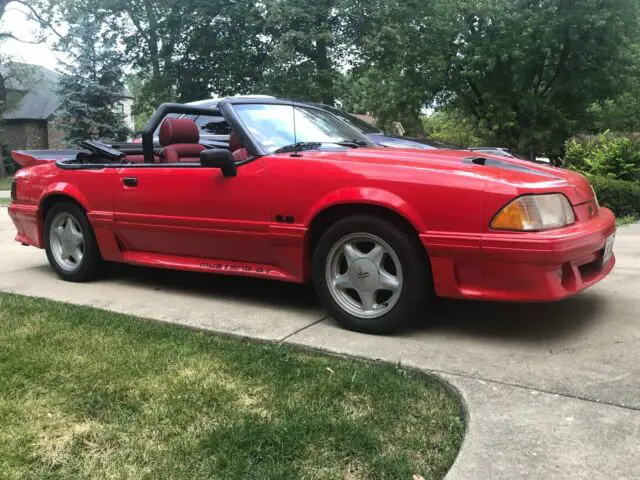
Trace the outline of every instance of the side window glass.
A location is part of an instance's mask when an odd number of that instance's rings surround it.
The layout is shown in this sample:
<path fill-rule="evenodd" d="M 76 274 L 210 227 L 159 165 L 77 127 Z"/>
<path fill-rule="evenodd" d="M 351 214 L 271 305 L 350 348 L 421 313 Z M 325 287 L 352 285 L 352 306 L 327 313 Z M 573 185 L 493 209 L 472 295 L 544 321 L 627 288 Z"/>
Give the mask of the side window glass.
<path fill-rule="evenodd" d="M 202 135 L 230 135 L 231 131 L 231 128 L 223 117 L 219 116 L 198 116 L 195 121 Z"/>

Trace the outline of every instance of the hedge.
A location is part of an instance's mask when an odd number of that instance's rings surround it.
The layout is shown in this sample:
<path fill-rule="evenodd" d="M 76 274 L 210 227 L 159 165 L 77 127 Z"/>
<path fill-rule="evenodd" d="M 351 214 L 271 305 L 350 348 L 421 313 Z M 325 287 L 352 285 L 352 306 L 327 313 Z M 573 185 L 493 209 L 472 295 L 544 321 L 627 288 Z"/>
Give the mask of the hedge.
<path fill-rule="evenodd" d="M 13 175 L 20 167 L 12 158 L 10 149 L 6 144 L 1 146 L 6 169 L 8 174 Z"/>
<path fill-rule="evenodd" d="M 565 166 L 587 174 L 627 181 L 640 181 L 640 134 L 630 134 L 620 135 L 608 131 L 597 135 L 582 135 L 574 137 L 566 143 Z"/>
<path fill-rule="evenodd" d="M 587 175 L 595 191 L 600 204 L 609 208 L 615 213 L 617 217 L 632 216 L 636 218 L 640 218 L 640 183 L 632 182 L 597 176 Z"/>

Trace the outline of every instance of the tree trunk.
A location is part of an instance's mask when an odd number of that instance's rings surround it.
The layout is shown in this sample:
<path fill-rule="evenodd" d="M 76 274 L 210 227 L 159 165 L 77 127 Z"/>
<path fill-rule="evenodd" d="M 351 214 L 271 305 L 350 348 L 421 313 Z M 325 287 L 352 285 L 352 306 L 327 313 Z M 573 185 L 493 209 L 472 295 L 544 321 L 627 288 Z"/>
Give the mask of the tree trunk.
<path fill-rule="evenodd" d="M 8 175 L 7 172 L 4 157 L 2 150 L 2 145 L 0 145 L 0 179 L 8 178 L 7 177 Z"/>
<path fill-rule="evenodd" d="M 158 27 L 157 21 L 151 0 L 145 0 L 144 4 L 146 16 L 149 23 L 149 46 L 152 69 L 152 74 L 155 79 L 159 78 L 160 74 L 159 44 L 157 35 Z"/>
<path fill-rule="evenodd" d="M 319 39 L 316 44 L 316 57 L 315 61 L 318 73 L 318 84 L 320 88 L 321 102 L 327 105 L 333 106 L 335 98 L 334 99 L 332 72 L 330 62 L 328 56 L 328 50 L 326 41 L 323 39 Z"/>
<path fill-rule="evenodd" d="M 2 128 L 2 116 L 6 110 L 6 106 L 7 94 L 4 76 L 0 72 L 0 179 L 3 179 L 7 177 L 7 171 L 3 154 L 4 132 Z M 3 12 L 6 5 L 6 2 L 0 4 L 1 11 Z"/>

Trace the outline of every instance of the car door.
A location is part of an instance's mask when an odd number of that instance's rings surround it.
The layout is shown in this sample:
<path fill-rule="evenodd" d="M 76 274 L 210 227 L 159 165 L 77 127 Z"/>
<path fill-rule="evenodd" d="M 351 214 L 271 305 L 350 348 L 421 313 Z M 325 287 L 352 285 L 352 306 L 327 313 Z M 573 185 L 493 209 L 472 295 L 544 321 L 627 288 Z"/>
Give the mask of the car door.
<path fill-rule="evenodd" d="M 118 238 L 124 248 L 132 251 L 225 260 L 232 260 L 270 264 L 273 260 L 268 238 L 270 211 L 268 202 L 266 170 L 260 158 L 238 167 L 237 177 L 224 177 L 219 169 L 202 167 L 195 164 L 155 164 L 127 165 L 118 170 L 118 184 L 114 198 L 114 218 Z"/>

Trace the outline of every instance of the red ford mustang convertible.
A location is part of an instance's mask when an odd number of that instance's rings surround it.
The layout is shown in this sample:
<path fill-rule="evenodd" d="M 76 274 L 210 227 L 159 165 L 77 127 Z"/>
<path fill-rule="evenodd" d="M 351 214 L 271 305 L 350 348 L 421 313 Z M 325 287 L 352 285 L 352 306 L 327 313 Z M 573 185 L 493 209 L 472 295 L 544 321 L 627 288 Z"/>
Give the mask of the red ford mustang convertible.
<path fill-rule="evenodd" d="M 570 296 L 603 279 L 614 267 L 615 217 L 609 209 L 600 207 L 589 183 L 581 174 L 520 160 L 465 151 L 375 148 L 368 139 L 324 110 L 279 99 L 225 99 L 215 109 L 165 103 L 154 114 L 144 130 L 142 144 L 107 145 L 93 141 L 82 142 L 80 151 L 14 152 L 14 157 L 25 166 L 15 177 L 9 211 L 18 232 L 16 241 L 45 249 L 51 266 L 63 280 L 86 281 L 97 275 L 104 261 L 156 267 L 258 277 L 299 283 L 313 280 L 324 307 L 346 328 L 370 332 L 388 332 L 414 315 L 425 315 L 426 302 L 431 296 L 508 301 L 551 301 Z M 188 115 L 220 117 L 232 130 L 229 149 L 208 149 L 200 144 L 198 129 Z M 160 145 L 153 145 L 153 131 L 160 125 Z"/>

